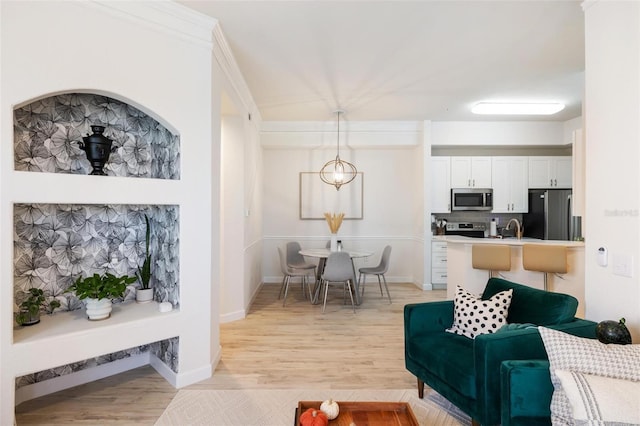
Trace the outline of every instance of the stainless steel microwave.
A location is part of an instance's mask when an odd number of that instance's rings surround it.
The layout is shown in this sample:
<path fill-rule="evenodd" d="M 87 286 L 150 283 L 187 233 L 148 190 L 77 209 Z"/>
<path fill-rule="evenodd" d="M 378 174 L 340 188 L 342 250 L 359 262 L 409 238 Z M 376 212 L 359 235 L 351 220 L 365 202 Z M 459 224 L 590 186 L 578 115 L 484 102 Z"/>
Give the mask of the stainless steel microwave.
<path fill-rule="evenodd" d="M 451 191 L 451 207 L 452 211 L 489 211 L 493 209 L 493 190 L 490 188 L 453 188 Z"/>

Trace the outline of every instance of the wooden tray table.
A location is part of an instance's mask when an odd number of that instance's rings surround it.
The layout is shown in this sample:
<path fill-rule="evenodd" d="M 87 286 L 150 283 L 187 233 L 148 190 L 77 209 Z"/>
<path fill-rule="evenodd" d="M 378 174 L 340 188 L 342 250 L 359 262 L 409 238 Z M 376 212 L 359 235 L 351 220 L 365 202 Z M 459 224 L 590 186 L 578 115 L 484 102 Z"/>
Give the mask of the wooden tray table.
<path fill-rule="evenodd" d="M 353 423 L 357 426 L 420 426 L 416 419 L 409 404 L 405 402 L 381 402 L 337 401 L 339 408 L 339 414 L 336 419 L 329 421 L 329 426 L 348 426 Z M 323 401 L 299 401 L 295 416 L 295 425 L 300 426 L 299 418 L 300 414 L 310 408 L 318 409 Z"/>

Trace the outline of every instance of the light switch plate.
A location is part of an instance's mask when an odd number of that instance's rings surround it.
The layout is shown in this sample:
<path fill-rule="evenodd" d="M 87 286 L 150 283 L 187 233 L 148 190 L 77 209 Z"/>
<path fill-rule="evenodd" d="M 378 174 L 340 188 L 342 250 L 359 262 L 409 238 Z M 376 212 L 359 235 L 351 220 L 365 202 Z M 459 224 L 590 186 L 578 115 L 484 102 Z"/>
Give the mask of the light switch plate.
<path fill-rule="evenodd" d="M 626 277 L 633 278 L 633 256 L 629 255 L 621 254 L 614 254 L 612 260 L 613 274 Z"/>

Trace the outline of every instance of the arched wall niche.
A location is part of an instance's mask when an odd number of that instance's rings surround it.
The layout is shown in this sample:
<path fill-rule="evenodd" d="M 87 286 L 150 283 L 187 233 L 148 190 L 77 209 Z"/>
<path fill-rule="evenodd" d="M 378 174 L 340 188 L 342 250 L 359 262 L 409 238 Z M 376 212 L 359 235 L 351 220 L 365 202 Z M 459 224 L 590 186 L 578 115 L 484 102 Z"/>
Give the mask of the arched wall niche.
<path fill-rule="evenodd" d="M 109 92 L 97 90 L 74 90 L 50 93 L 15 105 L 13 112 L 14 124 L 14 169 L 21 171 L 76 174 L 89 174 L 91 166 L 79 144 L 83 136 L 90 133 L 90 125 L 105 125 L 105 135 L 113 140 L 114 151 L 103 169 L 109 176 L 180 180 L 180 136 L 173 126 L 149 109 L 125 97 Z"/>
<path fill-rule="evenodd" d="M 14 310 L 22 301 L 27 290 L 34 286 L 43 290 L 47 302 L 56 299 L 61 305 L 52 315 L 73 320 L 69 311 L 85 309 L 67 287 L 79 276 L 108 272 L 118 275 L 134 276 L 145 255 L 145 215 L 149 220 L 151 229 L 150 250 L 152 257 L 151 284 L 156 302 L 170 302 L 176 311 L 180 308 L 179 278 L 180 208 L 179 204 L 147 204 L 41 203 L 27 202 L 13 203 L 14 240 L 13 277 Z M 180 180 L 180 136 L 175 127 L 147 108 L 125 97 L 107 91 L 78 89 L 52 92 L 22 102 L 13 106 L 14 144 L 14 170 L 22 172 L 58 173 L 77 175 L 78 183 L 84 182 L 81 175 L 88 175 L 92 168 L 78 142 L 90 131 L 90 125 L 103 125 L 116 150 L 111 155 L 104 169 L 108 176 L 170 180 Z M 149 353 L 174 372 L 178 372 L 179 336 L 171 338 L 16 377 L 17 400 L 32 399 L 32 387 L 40 388 L 41 382 L 100 366 L 122 359 Z M 126 292 L 122 302 L 132 305 L 137 281 Z M 14 341 L 20 342 L 20 327 L 14 327 Z M 46 331 L 46 319 L 37 327 Z M 66 351 L 72 355 L 76 350 L 69 346 Z"/>

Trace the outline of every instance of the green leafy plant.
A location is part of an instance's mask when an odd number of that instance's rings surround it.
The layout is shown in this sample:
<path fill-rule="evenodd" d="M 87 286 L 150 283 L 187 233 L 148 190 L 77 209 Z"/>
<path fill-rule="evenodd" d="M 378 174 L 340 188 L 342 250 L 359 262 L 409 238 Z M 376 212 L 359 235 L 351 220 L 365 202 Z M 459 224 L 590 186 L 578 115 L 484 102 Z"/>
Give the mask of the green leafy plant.
<path fill-rule="evenodd" d="M 32 288 L 27 292 L 23 292 L 27 297 L 20 305 L 20 310 L 14 314 L 16 323 L 19 325 L 29 325 L 38 323 L 40 320 L 40 311 L 41 307 L 47 305 L 47 313 L 52 313 L 55 308 L 60 307 L 60 302 L 54 299 L 47 304 L 46 301 L 43 290 L 36 288 Z"/>
<path fill-rule="evenodd" d="M 73 285 L 69 287 L 69 290 L 74 292 L 79 299 L 84 299 L 88 298 L 97 299 L 101 299 L 105 298 L 112 299 L 121 297 L 124 295 L 127 285 L 135 282 L 137 278 L 126 276 L 116 277 L 114 274 L 106 273 L 102 275 L 97 274 L 87 277 L 79 277 Z"/>
<path fill-rule="evenodd" d="M 146 255 L 142 267 L 139 266 L 138 269 L 137 276 L 140 283 L 142 289 L 150 289 L 151 265 L 151 258 L 149 246 L 150 246 L 150 229 L 149 220 L 147 215 L 145 215 L 146 229 Z"/>

